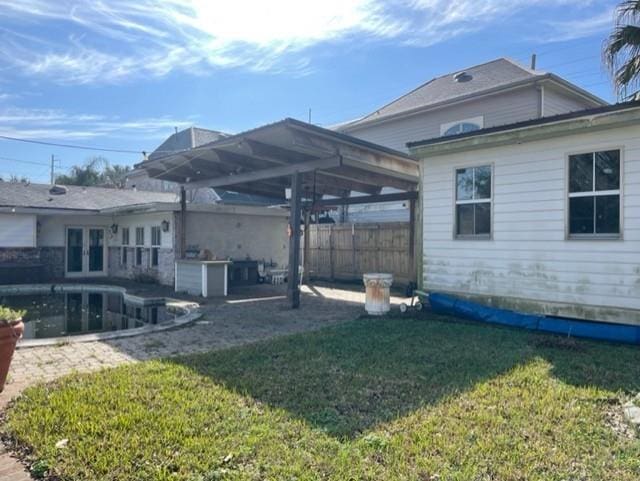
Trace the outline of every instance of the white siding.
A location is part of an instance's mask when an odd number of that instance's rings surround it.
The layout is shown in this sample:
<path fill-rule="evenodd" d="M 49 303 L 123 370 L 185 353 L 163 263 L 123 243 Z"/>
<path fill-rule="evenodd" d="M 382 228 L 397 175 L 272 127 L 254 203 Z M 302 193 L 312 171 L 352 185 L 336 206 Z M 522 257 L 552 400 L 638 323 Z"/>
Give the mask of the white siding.
<path fill-rule="evenodd" d="M 544 117 L 586 109 L 593 106 L 592 104 L 586 103 L 586 101 L 577 96 L 571 96 L 564 92 L 548 87 L 544 87 Z"/>
<path fill-rule="evenodd" d="M 573 306 L 569 311 L 576 317 L 587 317 L 577 306 L 592 306 L 600 308 L 598 316 L 612 320 L 602 308 L 640 309 L 640 141 L 638 126 L 605 131 L 429 158 L 423 161 L 423 270 L 424 287 L 428 290 L 539 301 L 550 303 L 567 303 Z M 566 198 L 566 155 L 578 151 L 585 152 L 622 147 L 623 171 L 623 240 L 565 240 L 565 225 L 567 221 Z M 493 240 L 454 240 L 454 171 L 456 167 L 493 164 L 494 199 L 493 204 Z"/>
<path fill-rule="evenodd" d="M 0 214 L 0 247 L 36 247 L 36 219 L 35 215 L 12 214 Z"/>
<path fill-rule="evenodd" d="M 527 87 L 474 100 L 432 111 L 379 124 L 346 131 L 350 135 L 402 151 L 407 151 L 406 143 L 440 136 L 440 128 L 441 124 L 482 116 L 483 120 L 483 127 L 488 127 L 532 119 L 538 117 L 540 93 L 534 86 Z"/>

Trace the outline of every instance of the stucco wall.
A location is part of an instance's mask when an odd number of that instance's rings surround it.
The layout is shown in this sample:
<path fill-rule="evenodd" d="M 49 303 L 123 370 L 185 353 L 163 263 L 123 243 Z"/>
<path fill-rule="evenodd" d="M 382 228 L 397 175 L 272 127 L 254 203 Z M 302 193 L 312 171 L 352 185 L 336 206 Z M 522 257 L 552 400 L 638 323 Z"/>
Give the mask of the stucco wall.
<path fill-rule="evenodd" d="M 187 217 L 186 228 L 187 245 L 210 250 L 213 255 L 222 258 L 244 259 L 248 257 L 257 260 L 274 261 L 280 266 L 286 265 L 288 253 L 287 218 L 283 216 L 281 211 L 275 211 L 274 209 L 258 208 L 255 215 L 237 214 L 215 214 L 195 212 L 189 212 Z"/>
<path fill-rule="evenodd" d="M 423 249 L 423 281 L 426 289 L 480 297 L 486 302 L 511 308 L 590 319 L 640 323 L 640 137 L 636 126 L 513 145 L 431 157 L 422 161 Z M 622 238 L 618 240 L 567 240 L 565 230 L 567 219 L 567 154 L 622 148 Z M 454 240 L 455 169 L 475 165 L 493 165 L 492 240 Z"/>

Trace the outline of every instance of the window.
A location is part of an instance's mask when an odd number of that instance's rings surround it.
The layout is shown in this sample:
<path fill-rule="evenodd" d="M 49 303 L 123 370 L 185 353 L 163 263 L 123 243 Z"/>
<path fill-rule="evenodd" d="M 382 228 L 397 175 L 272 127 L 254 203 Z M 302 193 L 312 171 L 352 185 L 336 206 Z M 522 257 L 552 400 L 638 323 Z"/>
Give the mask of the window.
<path fill-rule="evenodd" d="M 474 131 L 482 128 L 484 120 L 483 116 L 477 116 L 479 117 L 468 118 L 446 123 L 440 125 L 440 136 L 446 136 L 455 135 Z"/>
<path fill-rule="evenodd" d="M 480 126 L 476 124 L 468 122 L 460 122 L 450 127 L 444 132 L 443 136 L 457 135 L 458 134 L 475 131 L 480 129 Z"/>
<path fill-rule="evenodd" d="M 121 242 L 122 245 L 121 250 L 121 265 L 126 266 L 128 262 L 128 247 L 130 240 L 129 231 L 129 227 L 124 227 L 121 232 L 122 237 Z"/>
<path fill-rule="evenodd" d="M 153 226 L 151 229 L 151 246 L 152 244 L 151 253 L 151 266 L 158 266 L 159 256 L 159 248 L 161 244 L 161 228 L 158 226 Z"/>
<path fill-rule="evenodd" d="M 608 238 L 617 238 L 620 233 L 620 150 L 615 150 L 569 155 L 569 236 L 577 238 L 588 236 L 598 236 Z"/>
<path fill-rule="evenodd" d="M 136 255 L 135 262 L 136 266 L 142 266 L 142 262 L 144 247 L 143 249 L 144 243 L 144 227 L 136 227 L 136 242 L 135 257 Z"/>
<path fill-rule="evenodd" d="M 491 212 L 492 184 L 491 180 L 492 172 L 491 166 L 482 166 L 478 167 L 456 169 L 456 236 L 460 238 L 476 237 L 481 238 L 489 238 L 491 231 Z"/>

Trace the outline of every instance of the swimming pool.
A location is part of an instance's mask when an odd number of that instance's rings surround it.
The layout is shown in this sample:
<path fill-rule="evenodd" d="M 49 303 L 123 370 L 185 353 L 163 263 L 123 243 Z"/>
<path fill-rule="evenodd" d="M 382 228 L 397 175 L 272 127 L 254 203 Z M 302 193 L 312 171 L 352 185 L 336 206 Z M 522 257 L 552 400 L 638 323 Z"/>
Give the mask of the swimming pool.
<path fill-rule="evenodd" d="M 36 285 L 35 285 L 30 286 L 0 286 L 0 304 L 15 309 L 25 310 L 24 322 L 25 326 L 23 338 L 20 344 L 33 344 L 39 340 L 89 340 L 119 337 L 170 327 L 192 319 L 194 306 L 163 298 L 146 298 L 128 294 L 124 288 L 113 286 Z"/>

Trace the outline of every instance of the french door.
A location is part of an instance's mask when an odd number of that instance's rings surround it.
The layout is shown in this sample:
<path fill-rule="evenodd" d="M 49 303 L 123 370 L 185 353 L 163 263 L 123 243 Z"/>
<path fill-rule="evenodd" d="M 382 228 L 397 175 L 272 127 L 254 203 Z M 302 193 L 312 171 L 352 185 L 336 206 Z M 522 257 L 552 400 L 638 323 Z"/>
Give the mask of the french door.
<path fill-rule="evenodd" d="M 105 229 L 98 227 L 66 227 L 66 277 L 85 277 L 106 275 L 106 258 L 107 252 L 105 244 Z"/>

